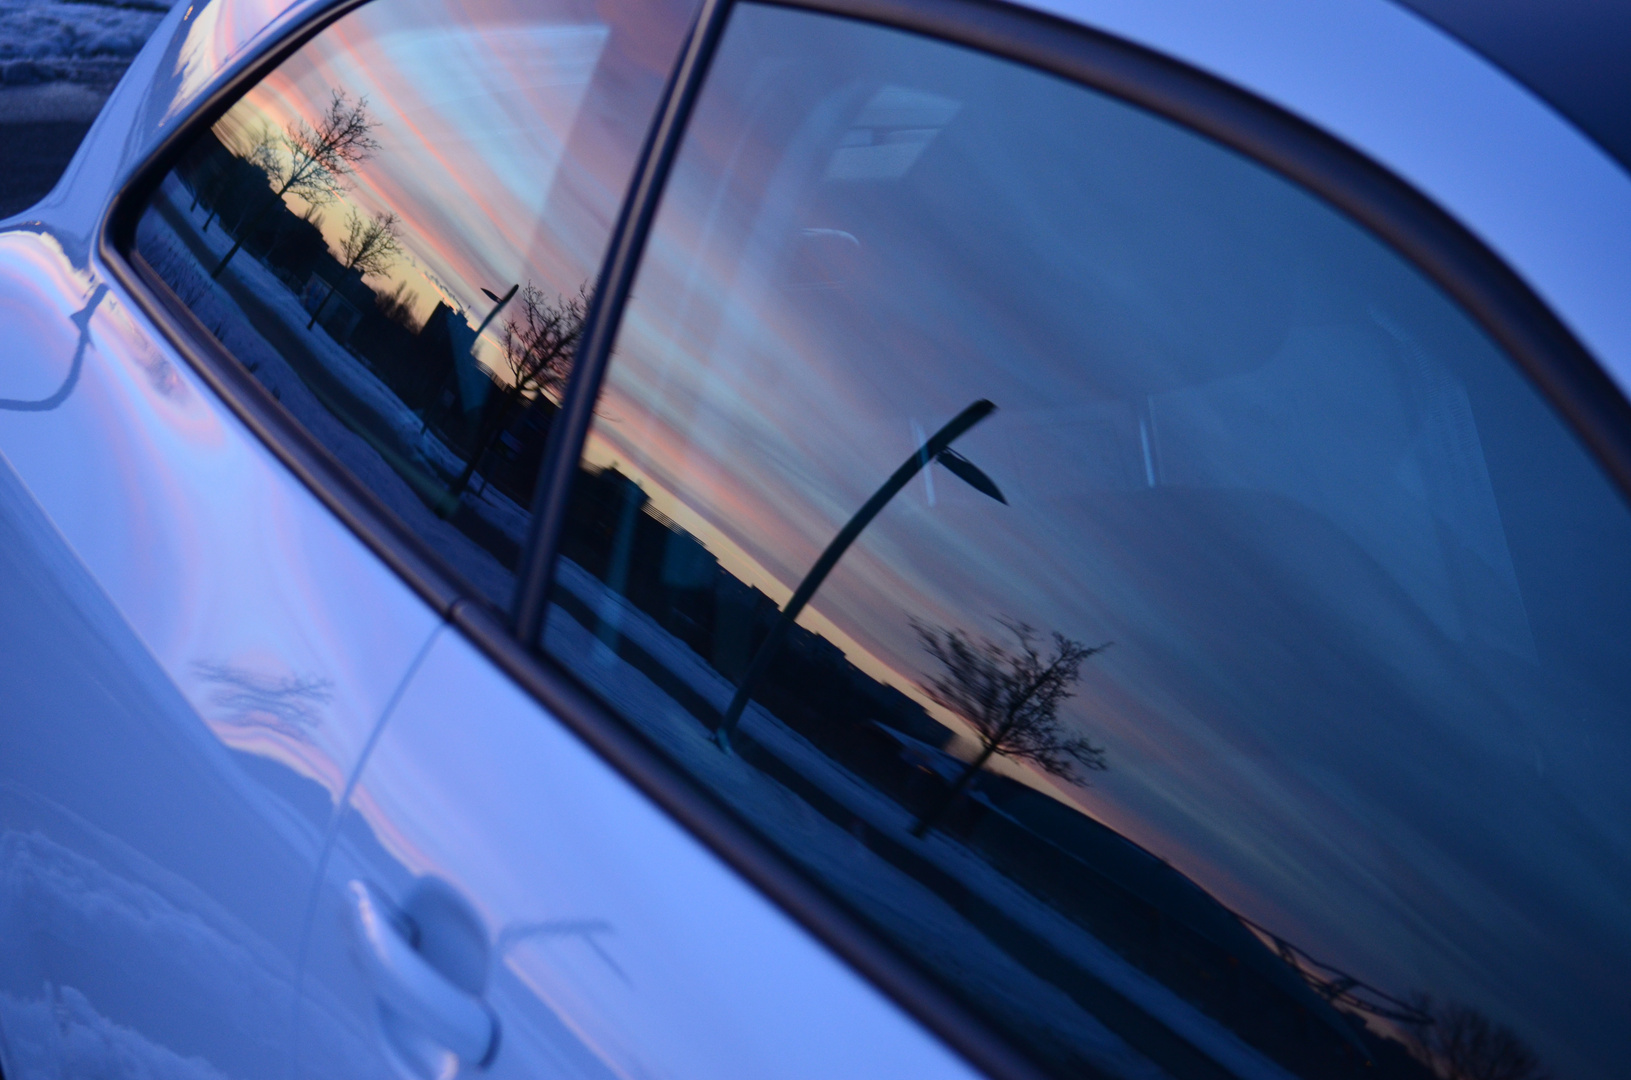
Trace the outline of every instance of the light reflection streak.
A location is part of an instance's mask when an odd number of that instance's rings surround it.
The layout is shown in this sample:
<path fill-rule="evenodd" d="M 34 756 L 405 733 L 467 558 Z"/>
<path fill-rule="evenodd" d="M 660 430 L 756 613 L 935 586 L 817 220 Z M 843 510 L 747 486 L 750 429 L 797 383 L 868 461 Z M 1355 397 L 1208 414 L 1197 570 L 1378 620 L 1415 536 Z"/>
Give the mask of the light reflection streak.
<path fill-rule="evenodd" d="M 60 379 L 74 350 L 75 313 L 88 297 L 102 298 L 84 319 L 82 373 L 46 427 L 7 428 L 6 453 L 105 593 L 221 744 L 274 760 L 337 795 L 359 743 L 358 719 L 376 716 L 382 684 L 389 684 L 400 632 L 359 634 L 335 608 L 329 574 L 345 576 L 353 599 L 366 592 L 378 610 L 358 613 L 370 621 L 394 609 L 387 623 L 410 635 L 421 621 L 427 634 L 433 619 L 409 617 L 388 594 L 402 587 L 380 568 L 358 574 L 355 560 L 373 558 L 350 535 L 336 535 L 327 512 L 191 380 L 150 338 L 146 329 L 91 276 L 74 269 L 54 237 L 18 231 L 0 236 L 0 275 L 36 318 L 13 324 L 18 348 L 45 357 L 62 356 L 53 376 Z M 317 671 L 332 684 L 333 709 L 299 741 L 219 716 L 210 684 L 191 665 L 204 656 L 252 669 Z"/>
<path fill-rule="evenodd" d="M 279 20 L 302 4 L 305 0 L 208 0 L 200 6 L 189 7 L 182 20 L 188 24 L 179 49 L 176 65 L 177 87 L 162 119 L 168 120 L 184 112 L 208 86 L 211 81 L 253 41 L 276 31 Z"/>
<path fill-rule="evenodd" d="M 1409 267 L 1296 190 L 1118 117 L 1062 87 L 1019 87 L 978 133 L 1000 151 L 954 162 L 955 124 L 922 161 L 941 155 L 936 184 L 856 197 L 787 177 L 813 160 L 819 109 L 788 116 L 800 141 L 755 143 L 766 85 L 711 112 L 706 91 L 670 180 L 618 340 L 587 462 L 617 466 L 736 576 L 777 600 L 904 450 L 903 426 L 986 396 L 1003 410 L 971 438 L 971 456 L 1012 496 L 1010 512 L 976 512 L 949 490 L 900 496 L 833 573 L 808 624 L 868 674 L 905 690 L 924 663 L 905 616 L 982 632 L 998 614 L 1118 647 L 1085 675 L 1068 715 L 1112 751 L 1111 769 L 1087 789 L 1037 783 L 1182 870 L 1225 903 L 1383 989 L 1462 995 L 1549 1033 L 1558 1061 L 1588 1032 L 1515 975 L 1528 961 L 1567 953 L 1566 978 L 1603 995 L 1609 976 L 1584 957 L 1600 949 L 1631 959 L 1595 870 L 1578 861 L 1577 842 L 1624 866 L 1624 832 L 1582 816 L 1583 791 L 1603 791 L 1588 757 L 1532 768 L 1525 752 L 1548 732 L 1586 726 L 1547 680 L 1577 678 L 1540 670 L 1532 613 L 1548 587 L 1577 587 L 1532 567 L 1523 593 L 1512 566 L 1527 526 L 1494 498 L 1495 436 L 1512 456 L 1528 431 L 1500 432 L 1532 392 L 1477 327 Z M 800 227 L 842 224 L 877 263 L 825 306 L 783 285 L 786 255 Z M 1062 216 L 1015 178 L 1025 162 L 1063 174 L 1104 208 L 1063 241 L 1013 224 Z M 1114 479 L 1114 409 L 1139 407 L 1149 419 L 1135 483 Z M 1045 126 L 1078 109 L 1087 140 L 1078 154 Z M 1199 176 L 1208 180 L 1191 204 L 1151 206 Z M 989 214 L 949 188 L 980 175 Z M 955 93 L 921 56 L 908 69 L 938 92 Z M 1229 281 L 1207 301 L 1183 280 Z M 1594 671 L 1604 699 L 1623 700 L 1623 687 Z M 1579 453 L 1551 467 L 1595 477 Z M 1217 251 L 1231 252 L 1227 273 L 1203 275 Z M 1593 747 L 1621 760 L 1624 737 Z M 1039 278 L 1080 285 L 1038 290 Z"/>
<path fill-rule="evenodd" d="M 467 312 L 481 309 L 480 289 L 533 279 L 565 295 L 589 278 L 588 259 L 563 258 L 547 245 L 534 266 L 518 266 L 517 230 L 540 221 L 587 89 L 596 73 L 609 31 L 603 25 L 476 24 L 459 31 L 393 26 L 366 8 L 336 24 L 256 87 L 217 126 L 224 141 L 241 154 L 262 127 L 279 132 L 295 120 L 319 114 L 332 87 L 368 100 L 381 149 L 347 178 L 347 200 L 369 212 L 393 211 L 402 219 L 408 257 L 384 289 L 405 281 L 420 319 L 442 298 Z M 343 230 L 343 211 L 322 212 L 321 227 L 332 248 Z M 487 366 L 503 379 L 504 365 L 496 361 L 499 327 L 484 337 Z M 574 169 L 605 175 L 605 164 L 577 155 Z M 291 199 L 291 209 L 298 214 L 305 204 Z"/>
<path fill-rule="evenodd" d="M 596 1001 L 584 1002 L 586 985 L 597 984 L 598 980 L 584 980 L 561 976 L 557 971 L 559 964 L 553 957 L 543 957 L 543 947 L 535 943 L 524 944 L 503 954 L 504 966 L 535 996 L 599 1063 L 620 1080 L 645 1080 L 649 1073 L 635 1060 L 631 1063 L 636 1071 L 625 1065 L 625 1060 L 636 1057 L 627 1049 L 627 1034 L 620 1038 L 616 1026 L 601 1021 L 595 1026 L 606 1030 L 597 1032 L 590 1029 L 590 1020 L 604 1017 L 605 1012 Z M 563 994 L 563 989 L 571 992 L 570 998 Z"/>

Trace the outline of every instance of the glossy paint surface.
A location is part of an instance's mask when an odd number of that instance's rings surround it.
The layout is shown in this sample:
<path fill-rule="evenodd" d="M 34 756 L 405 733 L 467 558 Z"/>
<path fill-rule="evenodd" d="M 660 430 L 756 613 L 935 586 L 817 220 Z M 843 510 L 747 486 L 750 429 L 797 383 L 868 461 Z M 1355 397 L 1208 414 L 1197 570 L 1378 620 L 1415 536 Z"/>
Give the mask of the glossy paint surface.
<path fill-rule="evenodd" d="M 5 920 L 0 1044 L 9 1075 L 272 1075 L 286 1059 L 290 993 L 308 892 L 329 814 L 380 715 L 436 620 L 229 415 L 99 265 L 95 239 L 113 194 L 208 90 L 322 3 L 213 0 L 175 8 L 121 85 L 54 193 L 0 231 L 0 530 L 4 533 L 6 696 L 0 768 L 0 918 Z M 1224 10 L 1183 0 L 1063 0 L 1036 5 L 1141 42 L 1234 81 L 1333 131 L 1422 188 L 1510 260 L 1626 385 L 1631 385 L 1631 320 L 1623 303 L 1631 182 L 1563 121 L 1478 57 L 1419 20 L 1371 0 L 1303 4 L 1245 0 Z M 492 721 L 520 762 L 563 752 L 595 779 L 574 806 L 601 808 L 595 821 L 571 805 L 519 802 L 543 813 L 503 826 L 479 804 L 429 825 L 405 796 L 388 812 L 357 805 L 356 849 L 400 822 L 403 836 L 352 858 L 398 888 L 428 869 L 464 884 L 496 935 L 513 920 L 591 919 L 560 939 L 580 952 L 527 971 L 542 985 L 590 987 L 605 997 L 582 1007 L 550 1006 L 507 965 L 494 980 L 513 1026 L 533 1032 L 534 1055 L 568 1055 L 585 1074 L 653 1052 L 700 1053 L 721 1043 L 713 1014 L 673 1004 L 656 1042 L 590 1053 L 562 1017 L 592 1033 L 652 1015 L 587 942 L 605 918 L 640 943 L 640 895 L 730 912 L 730 933 L 689 907 L 714 949 L 690 954 L 714 964 L 749 956 L 781 975 L 771 990 L 791 994 L 811 971 L 834 1017 L 891 1026 L 868 1050 L 900 1039 L 898 1057 L 874 1056 L 899 1072 L 955 1071 L 908 1023 L 647 806 L 478 659 L 466 654 L 434 712 L 469 736 L 459 750 L 480 753 L 488 719 L 472 686 L 509 696 L 510 721 Z M 488 777 L 453 781 L 459 757 L 434 732 L 399 755 L 459 804 Z M 608 950 L 643 995 L 676 992 L 645 979 L 675 972 L 659 949 Z M 564 834 L 605 841 L 570 858 L 513 859 L 494 839 L 555 844 Z M 820 1046 L 787 1042 L 777 1064 L 790 1068 L 865 1045 L 847 1030 Z M 623 825 L 652 844 L 663 879 L 631 878 L 650 853 L 617 846 Z M 366 1000 L 336 980 L 330 999 L 361 1019 Z M 379 1068 L 377 1045 L 354 1042 L 362 1068 Z M 577 894 L 548 893 L 551 878 L 591 883 Z M 745 1074 L 759 1063 L 749 1054 L 717 1070 Z M 515 951 L 557 949 L 548 932 Z"/>
<path fill-rule="evenodd" d="M 508 1078 L 719 1077 L 803 1078 L 864 1077 L 964 1078 L 972 1075 L 965 1066 L 735 876 L 729 874 L 453 632 L 442 633 L 404 691 L 357 785 L 334 843 L 319 897 L 302 1014 L 300 1076 L 390 1076 L 391 1050 L 381 1023 L 380 992 L 350 960 L 351 881 L 361 881 L 399 908 L 432 880 L 470 902 L 487 961 L 475 988 L 499 1020 L 502 1042 L 483 1075 Z M 432 916 L 418 923 L 422 936 L 436 935 Z"/>
<path fill-rule="evenodd" d="M 5 859 L 0 897 L 6 995 L 0 1013 L 10 1064 L 24 1076 L 57 1070 L 152 1068 L 176 1054 L 232 1075 L 273 1075 L 280 1066 L 308 887 L 334 806 L 384 706 L 436 624 L 435 615 L 327 512 L 153 337 L 106 285 L 75 269 L 49 233 L 0 233 L 0 271 L 8 332 L 0 420 L 8 530 L 3 652 L 6 664 L 0 768 Z M 115 1054 L 109 1030 L 128 1046 Z"/>
<path fill-rule="evenodd" d="M 31 225 L 0 232 L 0 528 L 6 530 L 0 736 L 0 1029 L 7 1075 L 284 1075 L 308 889 L 336 803 L 369 735 L 438 619 L 248 432 L 88 260 L 91 232 L 111 196 L 113 177 L 140 149 L 155 98 L 174 94 L 176 82 L 157 76 L 167 46 L 161 30 L 110 105 L 68 176 Z"/>

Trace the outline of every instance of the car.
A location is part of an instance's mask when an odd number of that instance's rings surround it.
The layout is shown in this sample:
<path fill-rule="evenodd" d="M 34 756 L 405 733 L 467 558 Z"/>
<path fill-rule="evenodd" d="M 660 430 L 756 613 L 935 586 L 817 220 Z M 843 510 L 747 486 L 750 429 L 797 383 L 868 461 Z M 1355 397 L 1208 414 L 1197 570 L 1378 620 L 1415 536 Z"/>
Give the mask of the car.
<path fill-rule="evenodd" d="M 1444 0 L 532 0 L 207 0 L 174 6 L 107 103 L 55 190 L 0 233 L 0 1070 L 6 1078 L 512 1077 L 1331 1078 L 1607 1080 L 1631 1057 L 1631 726 L 1631 131 L 1625 120 L 1627 17 L 1574 2 L 1540 13 Z"/>

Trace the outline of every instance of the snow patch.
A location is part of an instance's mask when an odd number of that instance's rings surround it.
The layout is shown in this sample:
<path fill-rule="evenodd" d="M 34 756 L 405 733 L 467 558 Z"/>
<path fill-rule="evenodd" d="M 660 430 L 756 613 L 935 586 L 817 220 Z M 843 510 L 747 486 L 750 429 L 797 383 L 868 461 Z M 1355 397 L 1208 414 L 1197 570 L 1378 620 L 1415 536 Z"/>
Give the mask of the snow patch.
<path fill-rule="evenodd" d="M 56 0 L 0 0 L 0 85 L 28 85 L 60 80 L 113 84 L 155 30 L 170 7 L 168 0 L 121 0 L 105 3 L 67 3 Z"/>

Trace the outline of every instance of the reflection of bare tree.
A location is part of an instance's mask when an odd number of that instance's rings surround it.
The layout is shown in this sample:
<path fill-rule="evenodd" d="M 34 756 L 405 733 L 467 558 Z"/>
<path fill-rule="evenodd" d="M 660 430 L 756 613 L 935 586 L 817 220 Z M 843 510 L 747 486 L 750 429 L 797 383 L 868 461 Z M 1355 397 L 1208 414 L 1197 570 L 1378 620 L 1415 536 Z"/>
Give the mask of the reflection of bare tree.
<path fill-rule="evenodd" d="M 198 662 L 193 667 L 202 680 L 215 686 L 210 702 L 222 710 L 225 722 L 237 726 L 260 725 L 297 738 L 305 738 L 307 731 L 320 721 L 320 708 L 332 698 L 332 685 L 328 679 L 297 676 L 279 677 L 219 662 Z"/>
<path fill-rule="evenodd" d="M 401 253 L 400 241 L 397 234 L 398 219 L 394 212 L 378 213 L 365 217 L 353 207 L 348 215 L 346 235 L 341 239 L 341 265 L 347 271 L 356 271 L 362 274 L 382 274 Z M 308 323 L 309 330 L 322 314 L 339 286 L 335 285 L 324 296 Z"/>
<path fill-rule="evenodd" d="M 210 276 L 218 277 L 240 248 L 258 220 L 287 195 L 294 195 L 315 206 L 332 201 L 342 189 L 342 176 L 371 155 L 380 147 L 371 132 L 376 123 L 366 110 L 366 96 L 352 101 L 344 91 L 335 89 L 325 112 L 313 126 L 300 119 L 291 122 L 281 135 L 259 139 L 247 158 L 265 173 L 274 192 L 238 229 L 238 238 Z"/>
<path fill-rule="evenodd" d="M 506 427 L 518 406 L 545 393 L 558 398 L 567 381 L 591 299 L 586 284 L 574 296 L 561 296 L 551 303 L 544 292 L 529 281 L 520 293 L 521 307 L 517 317 L 506 319 L 502 337 L 502 352 L 511 377 L 500 406 L 490 411 L 488 421 L 482 426 L 464 470 L 448 491 L 455 500 L 468 484 L 477 466 Z"/>
<path fill-rule="evenodd" d="M 1417 994 L 1411 1003 L 1430 1022 L 1407 1029 L 1411 1050 L 1447 1080 L 1546 1080 L 1547 1075 L 1538 1056 L 1511 1027 L 1497 1022 L 1475 1008 L 1454 1002 L 1438 1003 L 1428 994 Z"/>
<path fill-rule="evenodd" d="M 1083 662 L 1109 647 L 1109 643 L 1091 648 L 1054 631 L 1051 650 L 1044 656 L 1035 629 L 1021 622 L 1002 621 L 1018 643 L 1013 651 L 988 639 L 978 644 L 960 630 L 939 630 L 912 622 L 925 649 L 940 663 L 943 673 L 921 684 L 932 699 L 964 719 L 975 729 L 981 748 L 936 807 L 924 815 L 911 830 L 921 838 L 954 803 L 994 754 L 1034 764 L 1052 775 L 1079 782 L 1083 773 L 1107 768 L 1104 751 L 1085 738 L 1062 731 L 1057 709 L 1073 695 Z"/>
<path fill-rule="evenodd" d="M 554 304 L 547 301 L 543 292 L 530 282 L 522 289 L 520 319 L 506 319 L 503 335 L 503 353 L 511 375 L 511 393 L 516 399 L 529 398 L 541 392 L 558 396 L 566 383 L 587 312 L 590 298 L 586 284 L 572 297 L 558 297 Z"/>

